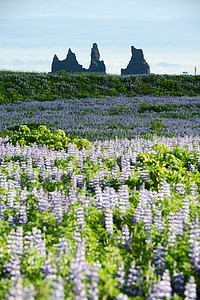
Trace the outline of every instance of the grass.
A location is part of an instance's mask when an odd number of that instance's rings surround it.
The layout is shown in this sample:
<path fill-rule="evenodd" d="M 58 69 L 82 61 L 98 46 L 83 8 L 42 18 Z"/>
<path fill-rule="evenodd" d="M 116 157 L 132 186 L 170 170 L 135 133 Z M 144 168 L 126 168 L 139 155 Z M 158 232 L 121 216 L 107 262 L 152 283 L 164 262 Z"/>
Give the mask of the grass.
<path fill-rule="evenodd" d="M 149 74 L 151 75 L 125 76 L 92 74 L 76 74 L 62 73 L 64 72 L 54 74 L 13 72 L 1 71 L 0 74 L 0 103 L 5 103 L 30 100 L 47 101 L 52 101 L 59 98 L 71 99 L 74 98 L 81 98 L 96 97 L 101 98 L 107 96 L 118 96 L 122 95 L 128 97 L 132 97 L 137 95 L 178 96 L 188 95 L 193 96 L 200 94 L 200 76 L 179 75 L 175 76 Z"/>

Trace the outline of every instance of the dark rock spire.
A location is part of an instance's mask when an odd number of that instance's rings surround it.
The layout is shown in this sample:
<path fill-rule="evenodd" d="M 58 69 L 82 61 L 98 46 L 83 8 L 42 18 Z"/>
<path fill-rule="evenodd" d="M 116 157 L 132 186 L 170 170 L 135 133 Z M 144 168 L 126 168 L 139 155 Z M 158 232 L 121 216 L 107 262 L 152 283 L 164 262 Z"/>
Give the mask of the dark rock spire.
<path fill-rule="evenodd" d="M 67 72 L 73 73 L 76 72 L 87 72 L 87 70 L 82 67 L 83 66 L 79 64 L 76 58 L 76 57 L 75 53 L 72 52 L 70 48 L 69 47 L 68 53 L 65 60 L 60 61 L 56 55 L 55 54 L 53 59 L 52 66 L 52 71 L 53 73 L 58 71 L 63 70 Z"/>
<path fill-rule="evenodd" d="M 91 51 L 91 61 L 90 66 L 88 70 L 88 72 L 94 72 L 105 73 L 106 69 L 104 62 L 105 61 L 100 61 L 100 55 L 97 44 L 95 43 L 94 43 L 92 48 Z"/>
<path fill-rule="evenodd" d="M 59 71 L 59 60 L 56 54 L 55 54 L 53 58 L 53 60 L 51 70 L 53 73 Z"/>
<path fill-rule="evenodd" d="M 150 72 L 150 68 L 148 64 L 144 58 L 144 57 L 142 49 L 137 49 L 133 47 L 135 46 L 131 46 L 131 48 L 132 56 L 130 61 L 126 69 L 121 69 L 121 75 L 132 74 L 149 74 Z"/>

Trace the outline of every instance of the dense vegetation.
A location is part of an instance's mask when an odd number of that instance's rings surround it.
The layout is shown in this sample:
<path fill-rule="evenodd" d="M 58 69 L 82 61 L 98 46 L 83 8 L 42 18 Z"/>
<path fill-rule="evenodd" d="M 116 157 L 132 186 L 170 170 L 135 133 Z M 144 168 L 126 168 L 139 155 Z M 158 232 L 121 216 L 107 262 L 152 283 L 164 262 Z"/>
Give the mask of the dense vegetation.
<path fill-rule="evenodd" d="M 71 74 L 61 71 L 55 74 L 20 73 L 1 71 L 0 74 L 0 103 L 4 103 L 20 101 L 25 101 L 29 99 L 40 101 L 50 101 L 59 98 L 83 98 L 92 97 L 115 96 L 121 95 L 131 97 L 137 95 L 154 95 L 163 96 L 167 95 L 178 96 L 187 95 L 194 96 L 200 94 L 200 76 L 189 76 L 185 74 L 177 76 L 162 75 L 156 75 L 152 74 L 147 76 L 146 75 L 130 76 L 124 76 L 92 74 Z"/>
<path fill-rule="evenodd" d="M 44 74 L 1 72 L 0 77 L 0 137 L 0 299 L 31 300 L 59 300 L 70 299 L 119 300 L 200 299 L 200 153 L 199 76 L 194 77 L 186 75 L 174 76 L 124 76 L 94 75 Z"/>

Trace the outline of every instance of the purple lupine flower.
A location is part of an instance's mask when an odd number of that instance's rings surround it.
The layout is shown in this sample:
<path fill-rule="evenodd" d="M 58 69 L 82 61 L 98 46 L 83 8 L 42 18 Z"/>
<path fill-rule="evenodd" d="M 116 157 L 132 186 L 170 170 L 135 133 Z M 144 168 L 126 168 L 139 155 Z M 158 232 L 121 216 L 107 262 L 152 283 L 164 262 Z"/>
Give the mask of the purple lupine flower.
<path fill-rule="evenodd" d="M 159 197 L 164 199 L 171 196 L 171 191 L 170 184 L 168 184 L 166 180 L 162 180 L 160 185 L 160 189 L 158 194 L 159 194 L 158 198 Z"/>
<path fill-rule="evenodd" d="M 99 186 L 101 178 L 101 174 L 102 173 L 98 172 L 94 174 L 93 180 L 93 184 L 94 190 L 96 186 Z"/>
<path fill-rule="evenodd" d="M 16 230 L 16 234 L 15 232 L 17 242 L 16 244 L 17 248 L 16 250 L 18 251 L 14 252 L 20 256 L 23 254 L 23 227 L 18 227 Z"/>
<path fill-rule="evenodd" d="M 65 238 L 59 238 L 59 244 L 54 244 L 54 248 L 56 249 L 56 253 L 59 258 L 60 256 L 65 254 L 69 254 L 71 250 L 71 245 L 69 241 Z"/>
<path fill-rule="evenodd" d="M 69 190 L 69 201 L 70 203 L 74 203 L 77 202 L 78 198 L 77 200 L 77 192 L 75 188 L 71 187 Z"/>
<path fill-rule="evenodd" d="M 147 300 L 158 300 L 159 298 L 157 297 L 158 291 L 158 283 L 156 283 L 154 282 L 148 294 Z"/>
<path fill-rule="evenodd" d="M 25 186 L 21 191 L 19 195 L 20 197 L 20 201 L 21 205 L 24 205 L 26 202 L 27 196 L 28 194 L 27 189 Z"/>
<path fill-rule="evenodd" d="M 73 163 L 70 161 L 68 164 L 67 171 L 68 173 L 67 174 L 69 178 L 71 178 L 73 173 Z"/>
<path fill-rule="evenodd" d="M 125 285 L 125 276 L 126 276 L 124 267 L 124 263 L 122 262 L 118 268 L 116 272 L 117 280 L 120 286 L 119 287 L 120 289 L 124 287 L 123 286 Z"/>
<path fill-rule="evenodd" d="M 78 167 L 81 173 L 82 172 L 84 171 L 83 164 L 83 158 L 80 154 L 79 152 L 78 161 Z"/>
<path fill-rule="evenodd" d="M 30 157 L 28 157 L 27 162 L 27 166 L 26 170 L 27 172 L 27 176 L 28 180 L 31 180 L 33 177 L 33 173 L 32 162 L 32 158 Z"/>
<path fill-rule="evenodd" d="M 119 191 L 118 190 L 119 196 L 119 209 L 122 210 L 123 213 L 126 213 L 127 209 L 131 208 L 130 207 L 129 198 L 128 186 L 126 185 L 121 185 Z"/>
<path fill-rule="evenodd" d="M 32 229 L 33 233 L 33 246 L 36 248 L 38 257 L 45 257 L 46 255 L 46 245 L 45 240 L 42 240 L 41 232 L 42 231 L 36 228 L 34 228 Z"/>
<path fill-rule="evenodd" d="M 190 243 L 190 246 L 189 255 L 191 263 L 194 269 L 199 276 L 200 272 L 200 241 L 193 239 L 189 239 Z"/>
<path fill-rule="evenodd" d="M 175 190 L 181 195 L 185 195 L 186 194 L 185 185 L 182 183 L 178 183 L 177 185 L 176 183 Z"/>
<path fill-rule="evenodd" d="M 81 204 L 81 206 L 83 206 L 84 207 L 88 205 L 88 200 L 85 193 L 83 194 L 78 193 L 78 198 Z"/>
<path fill-rule="evenodd" d="M 195 218 L 194 218 L 190 227 L 190 238 L 200 238 L 200 226 L 198 213 L 196 213 Z"/>
<path fill-rule="evenodd" d="M 58 191 L 55 191 L 52 193 L 52 197 L 53 211 L 56 217 L 56 221 L 60 223 L 62 223 L 63 217 L 62 203 L 62 199 L 61 195 Z"/>
<path fill-rule="evenodd" d="M 17 280 L 21 275 L 21 271 L 20 260 L 18 256 L 12 254 L 11 257 L 8 262 L 6 262 L 3 266 L 3 273 L 6 277 L 10 277 L 13 282 L 17 282 Z"/>
<path fill-rule="evenodd" d="M 57 279 L 57 274 L 58 272 L 55 264 L 52 264 L 50 260 L 47 259 L 45 262 L 45 264 L 40 267 L 40 269 L 44 275 L 43 278 L 45 278 L 48 282 L 49 280 L 56 281 Z"/>
<path fill-rule="evenodd" d="M 143 211 L 141 207 L 141 206 L 138 205 L 138 206 L 135 210 L 133 214 L 132 220 L 133 222 L 133 224 L 140 223 L 138 222 L 142 219 Z"/>
<path fill-rule="evenodd" d="M 127 154 L 123 155 L 122 154 L 121 161 L 121 172 L 120 183 L 123 184 L 125 180 L 128 180 L 130 175 L 131 175 L 130 163 L 130 159 Z"/>
<path fill-rule="evenodd" d="M 51 164 L 50 157 L 48 155 L 44 155 L 46 156 L 43 158 L 45 158 L 44 163 L 47 174 L 51 174 Z"/>
<path fill-rule="evenodd" d="M 75 242 L 76 245 L 80 244 L 82 242 L 82 238 L 81 233 L 78 227 L 77 226 L 73 232 L 73 238 Z"/>
<path fill-rule="evenodd" d="M 192 197 L 193 204 L 196 205 L 200 202 L 199 201 L 198 188 L 195 183 L 191 183 L 190 186 L 190 190 Z"/>
<path fill-rule="evenodd" d="M 197 287 L 193 276 L 190 276 L 189 281 L 186 283 L 185 288 L 184 294 L 185 298 L 183 299 L 188 300 L 196 300 L 197 298 Z"/>
<path fill-rule="evenodd" d="M 71 155 L 78 156 L 78 151 L 76 148 L 75 150 L 74 143 L 69 143 L 68 148 L 68 152 L 67 150 L 68 155 Z"/>
<path fill-rule="evenodd" d="M 108 234 L 108 235 L 112 235 L 113 233 L 113 213 L 111 209 L 107 208 L 106 208 L 104 212 L 105 222 L 105 227 Z"/>
<path fill-rule="evenodd" d="M 200 272 L 200 240 L 199 242 L 200 234 L 200 230 L 198 214 L 196 214 L 195 218 L 192 223 L 191 226 L 189 236 L 189 244 L 190 242 L 189 255 L 190 261 L 192 265 L 192 266 L 199 276 Z"/>
<path fill-rule="evenodd" d="M 104 200 L 102 190 L 100 186 L 96 186 L 95 189 L 95 206 L 100 210 L 102 209 L 104 204 Z"/>
<path fill-rule="evenodd" d="M 190 162 L 188 162 L 189 168 L 188 170 L 193 173 L 195 172 L 195 165 L 194 165 Z"/>
<path fill-rule="evenodd" d="M 15 232 L 13 228 L 8 236 L 7 246 L 8 248 L 8 252 L 15 255 L 22 255 L 23 251 L 23 229 L 22 227 L 18 227 Z"/>
<path fill-rule="evenodd" d="M 126 155 L 122 155 L 121 160 L 121 164 L 120 162 L 122 172 L 128 168 L 130 168 L 130 160 L 128 156 Z"/>
<path fill-rule="evenodd" d="M 33 236 L 29 230 L 24 237 L 24 253 L 26 253 L 30 250 L 31 244 L 32 243 L 33 245 Z"/>
<path fill-rule="evenodd" d="M 15 213 L 13 218 L 15 225 L 19 224 L 20 216 L 20 202 L 16 197 L 14 200 L 13 209 Z"/>
<path fill-rule="evenodd" d="M 8 163 L 6 167 L 8 174 L 9 177 L 13 175 L 13 162 L 12 161 Z"/>
<path fill-rule="evenodd" d="M 86 287 L 84 283 L 85 279 L 84 273 L 82 272 L 86 271 L 85 252 L 85 244 L 83 243 L 81 243 L 77 245 L 77 250 L 74 258 L 71 260 L 70 265 L 70 274 L 69 279 L 72 279 L 74 284 L 73 288 L 73 292 L 75 295 L 74 299 L 78 300 L 79 299 L 83 299 L 87 300 Z"/>
<path fill-rule="evenodd" d="M 89 177 L 88 188 L 90 192 L 94 189 L 94 178 L 93 177 Z"/>
<path fill-rule="evenodd" d="M 122 293 L 119 293 L 117 297 L 117 298 L 114 299 L 118 300 L 128 300 L 129 299 L 128 296 Z"/>
<path fill-rule="evenodd" d="M 119 173 L 120 169 L 118 165 L 116 163 L 112 168 L 112 178 L 114 179 L 118 179 L 119 177 Z"/>
<path fill-rule="evenodd" d="M 125 285 L 125 287 L 126 293 L 132 297 L 141 296 L 143 296 L 141 282 L 142 284 L 141 273 L 141 269 L 139 266 L 135 266 L 135 262 L 132 262 L 128 271 L 128 274 L 127 279 Z"/>
<path fill-rule="evenodd" d="M 74 278 L 73 283 L 74 281 L 74 285 L 72 290 L 75 295 L 73 299 L 76 300 L 88 300 L 86 290 L 86 288 L 84 284 L 81 280 L 82 279 L 76 278 Z"/>
<path fill-rule="evenodd" d="M 102 170 L 101 168 L 100 170 L 100 174 L 103 178 L 102 183 L 103 186 L 105 187 L 110 185 L 109 179 L 108 179 L 110 175 L 110 172 L 106 169 Z M 93 181 L 94 183 L 94 178 Z"/>
<path fill-rule="evenodd" d="M 20 167 L 19 162 L 16 162 L 14 165 L 15 168 L 14 175 L 15 182 L 19 185 L 21 180 Z"/>
<path fill-rule="evenodd" d="M 158 299 L 171 299 L 172 293 L 171 281 L 170 276 L 169 270 L 166 269 L 163 274 L 162 276 L 162 280 L 158 283 L 158 288 L 157 295 Z"/>
<path fill-rule="evenodd" d="M 181 273 L 175 273 L 174 275 L 173 288 L 173 292 L 177 294 L 178 295 L 182 295 L 182 293 L 183 293 L 185 289 L 184 288 L 184 277 L 183 272 L 179 272 Z"/>
<path fill-rule="evenodd" d="M 155 212 L 154 219 L 154 223 L 155 229 L 159 231 L 161 234 L 164 230 L 164 220 L 162 218 L 162 211 L 160 209 L 156 209 Z"/>
<path fill-rule="evenodd" d="M 139 200 L 139 204 L 137 204 L 141 206 L 141 208 L 145 208 L 146 206 L 149 202 L 149 197 L 148 192 L 145 188 L 145 186 L 143 183 L 140 188 Z"/>
<path fill-rule="evenodd" d="M 5 296 L 5 299 L 12 300 L 30 300 L 34 300 L 35 298 L 35 289 L 33 285 L 31 284 L 25 287 L 23 287 L 22 282 L 22 277 L 19 277 L 17 280 L 16 284 L 10 287 L 7 292 Z"/>
<path fill-rule="evenodd" d="M 95 264 L 91 265 L 87 264 L 86 274 L 86 278 L 89 279 L 90 279 L 90 281 L 86 286 L 88 290 L 88 295 L 89 299 L 94 300 L 98 300 L 100 292 L 98 286 L 99 281 L 99 277 L 98 270 L 99 270 L 101 266 L 99 262 L 97 261 Z"/>
<path fill-rule="evenodd" d="M 119 196 L 117 192 L 115 192 L 114 188 L 110 187 L 109 190 L 109 194 L 110 204 L 111 208 L 115 209 L 117 205 Z"/>
<path fill-rule="evenodd" d="M 77 225 L 79 229 L 83 230 L 85 227 L 84 215 L 84 211 L 83 207 L 78 207 L 77 212 Z"/>
<path fill-rule="evenodd" d="M 79 188 L 83 189 L 85 181 L 85 179 L 84 175 L 80 174 L 78 175 L 77 176 L 77 187 L 79 187 Z"/>
<path fill-rule="evenodd" d="M 17 195 L 16 190 L 13 189 L 7 192 L 7 207 L 9 208 L 13 208 L 14 204 L 14 201 Z"/>
<path fill-rule="evenodd" d="M 74 188 L 72 189 L 77 190 L 77 178 L 76 174 L 73 174 L 71 177 L 71 188 Z"/>
<path fill-rule="evenodd" d="M 171 299 L 172 293 L 171 283 L 169 271 L 168 272 L 167 268 L 162 276 L 161 281 L 155 282 L 153 284 L 151 288 L 151 290 L 148 295 L 147 300 L 158 300 L 167 299 Z"/>
<path fill-rule="evenodd" d="M 103 209 L 105 210 L 110 208 L 111 207 L 110 202 L 110 198 L 109 187 L 105 187 L 104 191 L 103 192 Z"/>
<path fill-rule="evenodd" d="M 145 230 L 146 231 L 148 232 L 152 230 L 152 212 L 150 206 L 148 205 L 143 211 L 143 222 Z"/>
<path fill-rule="evenodd" d="M 186 227 L 187 228 L 189 224 L 190 216 L 190 205 L 188 196 L 186 196 L 183 200 L 182 210 L 183 222 L 184 227 Z"/>
<path fill-rule="evenodd" d="M 129 229 L 127 224 L 125 224 L 124 226 L 123 224 L 122 231 L 122 245 L 126 247 L 125 248 L 129 249 L 129 244 L 131 239 L 130 238 L 130 234 Z"/>
<path fill-rule="evenodd" d="M 54 167 L 53 170 L 54 174 L 53 175 L 53 180 L 54 178 L 57 182 L 57 180 L 61 180 L 62 178 L 62 172 L 63 174 L 62 170 L 61 170 L 56 167 Z"/>
<path fill-rule="evenodd" d="M 160 244 L 158 244 L 156 249 L 152 252 L 154 252 L 153 259 L 154 259 L 155 269 L 157 274 L 162 275 L 166 269 L 166 261 L 165 256 L 166 258 L 165 248 Z"/>
<path fill-rule="evenodd" d="M 3 220 L 4 218 L 4 214 L 6 210 L 7 209 L 5 203 L 4 205 L 3 201 L 1 201 L 0 204 L 0 219 Z M 6 200 L 6 199 L 5 195 L 1 195 L 1 200 L 5 200 Z"/>
<path fill-rule="evenodd" d="M 126 169 L 123 169 L 123 171 L 121 173 L 120 183 L 122 184 L 127 180 L 128 180 L 131 175 L 131 169 L 126 167 Z"/>
<path fill-rule="evenodd" d="M 169 215 L 169 228 L 168 243 L 175 243 L 177 235 L 178 236 L 183 236 L 183 228 L 184 230 L 183 223 L 183 216 L 181 212 L 181 211 L 176 212 L 178 213 L 174 213 L 170 212 Z"/>
<path fill-rule="evenodd" d="M 143 181 L 144 181 L 148 182 L 149 180 L 149 171 L 147 169 L 143 168 L 139 168 L 140 176 L 142 180 Z"/>
<path fill-rule="evenodd" d="M 42 212 L 46 211 L 47 207 L 48 209 L 49 207 L 48 195 L 44 192 L 43 188 L 40 188 L 38 191 L 35 187 L 32 192 L 37 199 L 38 201 L 38 209 L 41 213 Z"/>
<path fill-rule="evenodd" d="M 0 185 L 2 188 L 6 188 L 7 190 L 7 178 L 6 174 L 0 172 Z"/>
<path fill-rule="evenodd" d="M 64 287 L 64 283 L 62 278 L 60 277 L 62 276 L 60 276 L 56 277 L 56 278 L 51 285 L 51 290 L 50 292 L 51 298 L 49 299 L 54 300 L 64 300 L 65 298 Z"/>

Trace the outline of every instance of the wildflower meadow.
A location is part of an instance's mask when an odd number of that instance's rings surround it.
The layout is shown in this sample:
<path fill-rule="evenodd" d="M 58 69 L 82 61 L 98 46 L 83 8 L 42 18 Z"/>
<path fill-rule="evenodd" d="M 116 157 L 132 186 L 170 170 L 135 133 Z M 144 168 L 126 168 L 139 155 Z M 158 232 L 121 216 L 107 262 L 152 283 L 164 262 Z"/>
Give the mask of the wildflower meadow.
<path fill-rule="evenodd" d="M 25 300 L 62 300 L 66 299 L 83 300 L 119 300 L 200 299 L 200 98 L 200 76 L 190 76 L 186 74 L 175 76 L 150 74 L 146 76 L 121 76 L 96 74 L 68 74 L 61 72 L 54 74 L 44 74 L 1 71 L 0 76 L 0 299 Z"/>

